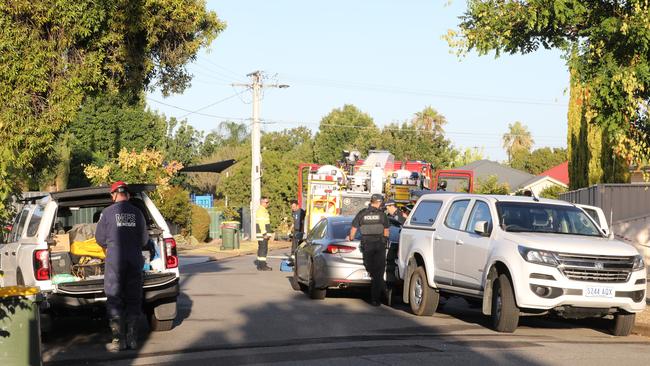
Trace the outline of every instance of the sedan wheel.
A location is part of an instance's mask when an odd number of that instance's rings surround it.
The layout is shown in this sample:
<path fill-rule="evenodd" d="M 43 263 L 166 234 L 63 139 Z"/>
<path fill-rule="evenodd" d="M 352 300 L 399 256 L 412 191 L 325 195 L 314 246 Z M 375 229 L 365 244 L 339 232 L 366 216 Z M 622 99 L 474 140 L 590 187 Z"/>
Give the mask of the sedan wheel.
<path fill-rule="evenodd" d="M 315 287 L 314 275 L 314 271 L 313 262 L 310 271 L 309 283 L 308 290 L 308 294 L 311 299 L 315 299 L 320 300 L 324 299 L 326 295 L 326 289 L 320 289 Z"/>

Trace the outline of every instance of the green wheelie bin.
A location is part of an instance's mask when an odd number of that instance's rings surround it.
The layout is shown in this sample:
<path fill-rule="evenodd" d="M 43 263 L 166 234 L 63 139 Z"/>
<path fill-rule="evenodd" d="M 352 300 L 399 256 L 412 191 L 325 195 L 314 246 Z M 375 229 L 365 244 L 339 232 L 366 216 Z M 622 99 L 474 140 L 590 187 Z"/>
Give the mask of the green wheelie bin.
<path fill-rule="evenodd" d="M 42 365 L 41 352 L 41 343 L 40 320 L 39 303 L 43 300 L 38 288 L 28 287 L 10 286 L 12 287 L 0 287 L 0 365 Z"/>
<path fill-rule="evenodd" d="M 239 241 L 239 222 L 235 221 L 225 221 L 221 223 L 222 237 L 222 242 L 221 249 L 226 250 L 239 249 L 240 246 Z"/>

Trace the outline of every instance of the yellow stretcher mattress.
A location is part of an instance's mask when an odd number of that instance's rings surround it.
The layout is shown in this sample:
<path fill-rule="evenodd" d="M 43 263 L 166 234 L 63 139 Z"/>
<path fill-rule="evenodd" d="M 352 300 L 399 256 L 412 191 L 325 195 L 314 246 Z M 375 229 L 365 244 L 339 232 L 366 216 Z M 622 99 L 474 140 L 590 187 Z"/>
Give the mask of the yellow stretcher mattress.
<path fill-rule="evenodd" d="M 76 241 L 71 244 L 71 253 L 75 255 L 82 256 L 87 256 L 101 259 L 105 259 L 105 253 L 102 247 L 97 244 L 95 238 L 93 238 L 83 241 Z"/>

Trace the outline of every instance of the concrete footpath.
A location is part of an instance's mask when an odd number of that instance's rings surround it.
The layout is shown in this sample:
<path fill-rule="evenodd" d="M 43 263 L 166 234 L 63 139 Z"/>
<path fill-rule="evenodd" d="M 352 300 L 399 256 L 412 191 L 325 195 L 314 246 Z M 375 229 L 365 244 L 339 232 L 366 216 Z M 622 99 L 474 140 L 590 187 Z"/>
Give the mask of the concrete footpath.
<path fill-rule="evenodd" d="M 214 261 L 224 260 L 230 258 L 248 255 L 253 255 L 257 253 L 257 242 L 244 241 L 240 243 L 240 249 L 224 250 L 220 249 L 220 243 L 216 242 L 191 249 L 179 249 L 180 264 L 181 266 Z M 641 335 L 646 337 L 650 337 L 650 306 L 644 312 L 637 314 L 633 334 Z M 286 249 L 287 255 L 291 246 L 291 242 L 285 241 L 274 241 L 269 243 L 269 251 Z M 650 283 L 646 292 L 646 303 L 650 305 Z"/>
<path fill-rule="evenodd" d="M 257 242 L 247 241 L 241 241 L 239 249 L 225 250 L 220 248 L 220 243 L 217 241 L 195 248 L 188 249 L 178 248 L 181 265 L 200 263 L 210 261 L 215 261 L 247 255 L 252 255 L 257 253 Z M 287 255 L 291 246 L 291 242 L 287 241 L 273 241 L 269 243 L 269 251 L 286 249 Z"/>

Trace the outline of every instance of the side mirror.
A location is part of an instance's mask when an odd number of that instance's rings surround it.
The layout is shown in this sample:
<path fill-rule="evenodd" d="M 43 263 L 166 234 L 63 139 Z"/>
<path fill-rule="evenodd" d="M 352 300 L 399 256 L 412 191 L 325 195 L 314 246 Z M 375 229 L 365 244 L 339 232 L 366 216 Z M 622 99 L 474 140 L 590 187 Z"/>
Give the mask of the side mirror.
<path fill-rule="evenodd" d="M 482 236 L 486 237 L 490 235 L 489 229 L 489 225 L 487 221 L 478 221 L 477 223 L 476 221 L 474 228 L 474 232 Z"/>

